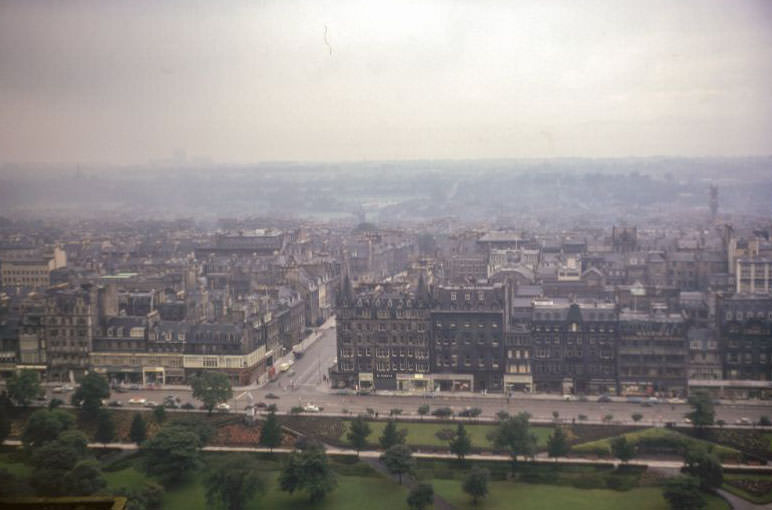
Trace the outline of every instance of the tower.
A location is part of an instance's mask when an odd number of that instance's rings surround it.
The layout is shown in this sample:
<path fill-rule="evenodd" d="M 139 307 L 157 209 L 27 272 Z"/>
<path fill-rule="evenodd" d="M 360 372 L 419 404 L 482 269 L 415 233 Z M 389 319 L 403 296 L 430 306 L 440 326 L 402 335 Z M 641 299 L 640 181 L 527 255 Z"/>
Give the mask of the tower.
<path fill-rule="evenodd" d="M 710 199 L 709 203 L 711 216 L 711 220 L 715 220 L 717 215 L 719 203 L 718 200 L 718 189 L 716 185 L 710 185 Z"/>

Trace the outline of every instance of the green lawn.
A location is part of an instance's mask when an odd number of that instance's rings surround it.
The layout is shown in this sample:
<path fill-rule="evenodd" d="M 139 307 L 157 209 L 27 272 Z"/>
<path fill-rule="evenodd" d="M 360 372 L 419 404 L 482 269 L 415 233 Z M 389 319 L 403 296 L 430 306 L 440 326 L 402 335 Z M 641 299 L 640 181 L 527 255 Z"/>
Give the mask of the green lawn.
<path fill-rule="evenodd" d="M 768 449 L 771 453 L 772 451 L 772 432 L 768 432 L 770 433 L 764 433 L 764 436 L 765 438 L 768 442 Z"/>
<path fill-rule="evenodd" d="M 519 510 L 555 510 L 561 508 L 575 510 L 667 510 L 668 506 L 662 495 L 662 490 L 655 488 L 641 488 L 625 491 L 576 489 L 569 487 L 515 483 L 509 481 L 493 482 L 489 484 L 489 496 L 475 507 L 471 502 L 471 498 L 462 491 L 460 482 L 436 479 L 432 483 L 436 492 L 446 499 L 458 509 L 481 510 L 507 510 L 515 508 Z M 709 503 L 705 510 L 729 510 L 728 504 L 720 498 L 709 495 Z"/>
<path fill-rule="evenodd" d="M 700 445 L 707 447 L 712 447 L 714 452 L 722 459 L 726 457 L 739 456 L 739 451 L 733 448 L 702 440 L 696 439 L 676 431 L 664 428 L 650 428 L 624 434 L 627 440 L 635 444 L 642 440 L 663 439 L 671 440 L 675 442 L 681 442 L 687 446 Z M 598 453 L 605 452 L 606 455 L 610 455 L 610 448 L 611 442 L 614 438 L 612 437 L 580 444 L 572 447 L 572 452 L 577 453 Z"/>
<path fill-rule="evenodd" d="M 766 493 L 760 496 L 753 495 L 738 487 L 733 486 L 727 483 L 728 480 L 739 480 L 743 479 L 758 480 L 769 481 L 769 474 L 740 473 L 724 473 L 724 483 L 721 487 L 727 491 L 751 502 L 758 504 L 765 504 L 772 503 L 772 491 Z"/>
<path fill-rule="evenodd" d="M 414 446 L 432 446 L 447 447 L 449 441 L 441 440 L 435 434 L 442 429 L 456 430 L 457 424 L 453 423 L 429 423 L 397 422 L 397 429 L 408 429 L 407 444 Z M 470 436 L 474 447 L 490 449 L 491 445 L 486 435 L 495 429 L 495 425 L 490 424 L 464 424 L 466 429 Z M 545 446 L 552 429 L 547 427 L 531 427 L 532 432 L 536 436 L 539 447 Z M 386 423 L 382 421 L 369 422 L 372 432 L 368 439 L 371 444 L 376 445 Z M 342 437 L 344 441 L 350 421 L 345 421 Z"/>

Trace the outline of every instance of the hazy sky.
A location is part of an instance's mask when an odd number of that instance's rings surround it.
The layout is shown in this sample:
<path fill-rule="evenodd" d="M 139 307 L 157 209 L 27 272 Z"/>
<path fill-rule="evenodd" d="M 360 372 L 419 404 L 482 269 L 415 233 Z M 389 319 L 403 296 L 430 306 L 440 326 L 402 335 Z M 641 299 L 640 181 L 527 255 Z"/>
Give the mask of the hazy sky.
<path fill-rule="evenodd" d="M 176 150 L 222 162 L 252 162 L 270 160 L 331 160 L 566 156 L 729 155 L 772 154 L 772 2 L 768 1 L 490 1 L 222 1 L 0 1 L 0 161 L 102 162 L 133 163 L 168 157 Z"/>

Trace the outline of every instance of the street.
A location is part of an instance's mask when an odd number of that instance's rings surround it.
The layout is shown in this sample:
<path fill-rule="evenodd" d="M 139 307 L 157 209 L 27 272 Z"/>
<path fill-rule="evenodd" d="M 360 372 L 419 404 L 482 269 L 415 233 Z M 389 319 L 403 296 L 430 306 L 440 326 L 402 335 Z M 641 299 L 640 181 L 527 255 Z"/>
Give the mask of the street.
<path fill-rule="evenodd" d="M 566 401 L 555 395 L 514 394 L 510 400 L 499 394 L 434 394 L 430 396 L 390 395 L 377 394 L 371 395 L 337 394 L 323 379 L 336 356 L 336 330 L 332 322 L 329 327 L 320 330 L 320 338 L 308 346 L 302 358 L 296 360 L 289 371 L 279 374 L 276 380 L 258 388 L 234 388 L 234 398 L 229 401 L 232 411 L 241 410 L 250 402 L 245 393 L 251 393 L 255 402 L 275 403 L 281 412 L 287 412 L 294 406 L 311 403 L 323 408 L 324 413 L 364 413 L 371 408 L 381 415 L 388 414 L 391 409 L 401 409 L 403 415 L 416 415 L 418 406 L 429 404 L 431 408 L 448 407 L 457 412 L 469 407 L 479 407 L 482 411 L 482 417 L 493 418 L 499 410 L 504 410 L 512 414 L 524 411 L 530 413 L 535 421 L 553 421 L 553 412 L 557 411 L 561 420 L 592 423 L 600 422 L 608 415 L 612 416 L 612 422 L 633 423 L 632 414 L 642 414 L 641 425 L 662 425 L 668 422 L 684 423 L 684 415 L 691 410 L 687 404 L 655 404 L 648 407 L 631 402 L 596 402 L 596 397 L 589 397 L 587 401 Z M 760 417 L 772 415 L 772 403 L 753 401 L 739 402 L 725 403 L 715 406 L 716 420 L 723 420 L 731 426 L 744 417 L 755 423 Z M 202 404 L 191 397 L 191 390 L 175 387 L 152 390 L 146 389 L 121 393 L 114 392 L 109 399 L 121 401 L 127 408 L 129 398 L 145 400 L 161 403 L 167 394 L 177 396 L 182 403 L 189 402 L 198 407 Z M 48 396 L 61 398 L 69 403 L 70 393 L 53 394 L 49 387 Z M 273 400 L 265 398 L 270 392 L 280 398 Z M 285 359 L 292 358 L 290 353 Z"/>

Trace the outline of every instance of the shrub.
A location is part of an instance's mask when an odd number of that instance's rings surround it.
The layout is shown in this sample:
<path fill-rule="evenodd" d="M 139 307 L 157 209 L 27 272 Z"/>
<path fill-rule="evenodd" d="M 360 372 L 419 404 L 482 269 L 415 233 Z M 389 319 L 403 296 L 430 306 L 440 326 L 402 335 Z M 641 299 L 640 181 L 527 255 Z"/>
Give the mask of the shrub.
<path fill-rule="evenodd" d="M 449 441 L 455 437 L 455 431 L 450 428 L 442 428 L 435 433 L 435 436 L 442 441 Z"/>
<path fill-rule="evenodd" d="M 452 415 L 453 411 L 448 407 L 442 407 L 434 410 L 430 413 L 434 416 L 441 417 L 448 417 Z"/>

